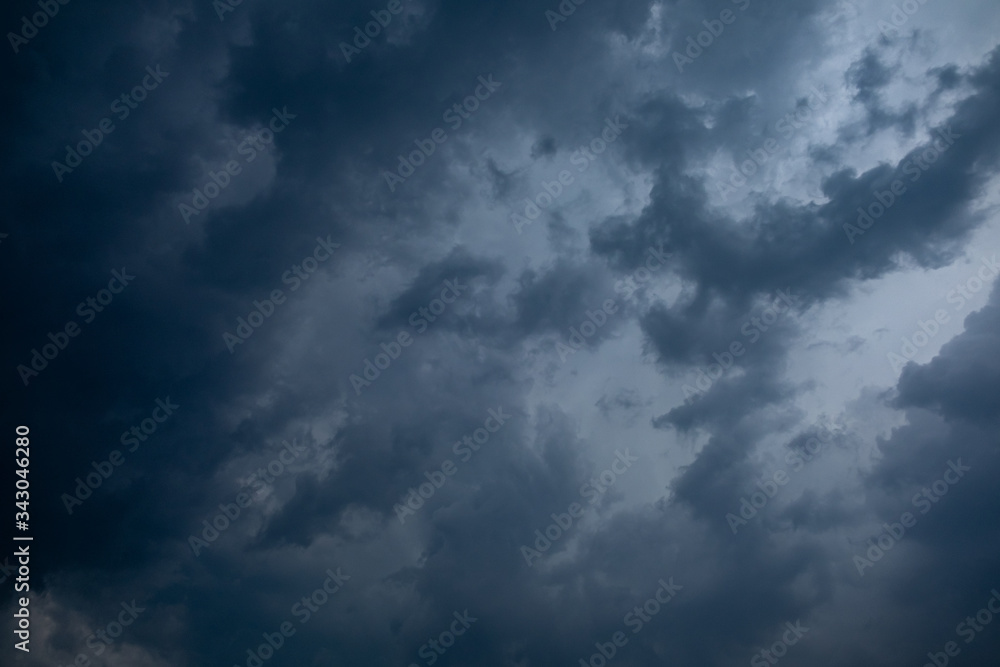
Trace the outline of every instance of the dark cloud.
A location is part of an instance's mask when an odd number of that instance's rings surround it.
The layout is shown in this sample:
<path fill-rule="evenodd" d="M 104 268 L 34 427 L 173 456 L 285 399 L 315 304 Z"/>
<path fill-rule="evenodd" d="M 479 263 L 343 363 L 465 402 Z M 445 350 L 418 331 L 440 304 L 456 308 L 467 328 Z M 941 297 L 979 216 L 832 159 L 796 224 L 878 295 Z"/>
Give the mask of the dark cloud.
<path fill-rule="evenodd" d="M 750 1 L 477 3 L 437 0 L 372 3 L 66 3 L 7 55 L 0 271 L 5 282 L 3 427 L 31 426 L 32 652 L 3 648 L 4 665 L 71 664 L 79 653 L 106 665 L 239 664 L 286 620 L 297 629 L 272 659 L 287 664 L 430 664 L 430 647 L 464 611 L 476 619 L 435 662 L 484 665 L 578 664 L 623 630 L 615 664 L 729 665 L 751 660 L 799 620 L 810 630 L 788 653 L 788 664 L 918 664 L 990 597 L 1000 542 L 994 527 L 1000 290 L 974 309 L 927 363 L 912 362 L 890 381 L 867 365 L 907 300 L 894 280 L 948 269 L 990 235 L 991 189 L 997 173 L 1000 50 L 973 32 L 991 24 L 989 2 L 954 9 L 954 32 L 915 26 L 938 10 L 928 4 L 897 39 L 879 38 L 880 13 L 814 0 L 781 7 Z M 853 560 L 894 521 L 959 458 L 971 468 L 864 577 Z M 735 198 L 719 202 L 720 164 L 740 166 L 789 112 L 813 114 Z M 100 657 L 86 639 L 132 601 L 145 610 Z M 522 234 L 509 221 L 564 170 L 573 177 Z M 684 587 L 633 634 L 628 614 L 654 596 L 663 579 Z M 339 567 L 350 577 L 302 622 L 295 607 Z M 962 651 L 968 664 L 988 664 L 998 645 L 988 628 Z M 37 2 L 17 2 L 1 12 L 13 35 L 40 10 Z M 577 346 L 574 337 L 609 299 L 616 308 Z M 710 43 L 682 69 L 675 64 L 691 38 Z M 831 94 L 816 110 L 808 97 L 816 86 Z M 811 451 L 824 426 L 833 432 L 818 456 Z M 163 421 L 153 411 L 165 401 L 178 407 Z M 2 599 L 9 619 L 18 602 L 12 591 Z"/>
<path fill-rule="evenodd" d="M 984 426 L 995 421 L 1000 414 L 999 406 L 1000 371 L 993 351 L 1000 345 L 1000 330 L 997 326 L 1000 321 L 1000 291 L 994 286 L 988 307 L 968 316 L 964 323 L 965 335 L 945 344 L 938 356 L 927 365 L 908 364 L 900 377 L 899 394 L 895 403 L 899 408 L 921 408 L 935 411 L 949 421 L 966 421 Z"/>

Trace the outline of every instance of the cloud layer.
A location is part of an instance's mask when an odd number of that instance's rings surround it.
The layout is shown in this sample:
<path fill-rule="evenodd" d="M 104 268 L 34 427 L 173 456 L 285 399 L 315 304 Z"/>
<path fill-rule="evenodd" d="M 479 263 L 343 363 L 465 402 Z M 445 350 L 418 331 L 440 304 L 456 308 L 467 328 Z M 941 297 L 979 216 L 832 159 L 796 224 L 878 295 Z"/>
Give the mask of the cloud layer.
<path fill-rule="evenodd" d="M 991 607 L 1000 557 L 995 480 L 1000 471 L 1000 301 L 996 186 L 1000 169 L 1000 13 L 993 4 L 714 1 L 497 3 L 397 0 L 384 3 L 66 3 L 37 26 L 38 3 L 8 6 L 7 130 L 0 268 L 6 281 L 4 428 L 31 427 L 31 653 L 3 645 L 11 665 L 192 665 L 733 665 L 903 665 L 928 663 L 936 653 L 970 665 L 991 664 L 1000 647 Z M 20 596 L 5 587 L 9 619 Z"/>

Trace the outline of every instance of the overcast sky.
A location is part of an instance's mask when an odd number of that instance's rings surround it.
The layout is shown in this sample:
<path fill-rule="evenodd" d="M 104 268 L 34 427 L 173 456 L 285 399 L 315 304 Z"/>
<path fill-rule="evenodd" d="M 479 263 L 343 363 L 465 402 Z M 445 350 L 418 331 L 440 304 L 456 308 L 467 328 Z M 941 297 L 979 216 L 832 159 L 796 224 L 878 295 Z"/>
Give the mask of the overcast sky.
<path fill-rule="evenodd" d="M 4 665 L 141 667 L 384 666 L 846 666 L 993 665 L 1000 650 L 1000 435 L 1000 10 L 994 0 L 877 2 L 825 0 L 275 1 L 19 1 L 4 6 L 3 203 L 3 432 L 12 450 L 17 424 L 31 428 L 31 652 L 14 649 L 14 546 L 3 550 Z"/>

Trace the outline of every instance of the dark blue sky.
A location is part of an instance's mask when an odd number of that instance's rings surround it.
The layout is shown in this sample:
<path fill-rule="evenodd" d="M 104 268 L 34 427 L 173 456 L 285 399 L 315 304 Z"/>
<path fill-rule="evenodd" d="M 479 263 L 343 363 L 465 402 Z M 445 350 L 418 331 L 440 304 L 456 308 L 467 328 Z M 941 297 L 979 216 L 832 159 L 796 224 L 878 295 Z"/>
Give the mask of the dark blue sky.
<path fill-rule="evenodd" d="M 951 3 L 718 0 L 513 2 L 246 0 L 95 2 L 45 0 L 8 4 L 0 17 L 6 36 L 0 271 L 4 281 L 2 427 L 12 446 L 16 424 L 31 427 L 31 653 L 19 652 L 5 629 L 2 664 L 168 667 L 305 665 L 466 666 L 839 666 L 992 665 L 1000 651 L 1000 504 L 995 481 L 1000 473 L 1000 227 L 1000 11 L 992 0 Z M 0 557 L 5 616 L 17 610 L 9 548 Z"/>

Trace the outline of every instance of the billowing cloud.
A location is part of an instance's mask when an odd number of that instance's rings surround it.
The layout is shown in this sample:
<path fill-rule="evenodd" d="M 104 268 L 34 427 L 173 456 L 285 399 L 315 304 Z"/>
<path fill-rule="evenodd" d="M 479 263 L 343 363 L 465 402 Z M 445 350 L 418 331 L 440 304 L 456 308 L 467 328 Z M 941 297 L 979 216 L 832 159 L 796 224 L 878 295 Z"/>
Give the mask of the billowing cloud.
<path fill-rule="evenodd" d="M 17 3 L 5 12 L 9 50 L 0 264 L 6 283 L 4 432 L 27 425 L 31 449 L 27 519 L 30 589 L 5 588 L 3 606 L 10 621 L 30 594 L 30 644 L 4 643 L 4 665 L 431 664 L 518 665 L 908 665 L 948 658 L 985 666 L 1000 647 L 993 621 L 1000 540 L 990 518 L 996 515 L 1000 300 L 996 192 L 1000 154 L 1000 15 L 992 4 L 805 2 L 777 6 L 750 0 L 502 3 L 393 0 L 381 3 Z M 0 559 L 4 585 L 17 583 L 17 555 Z"/>

